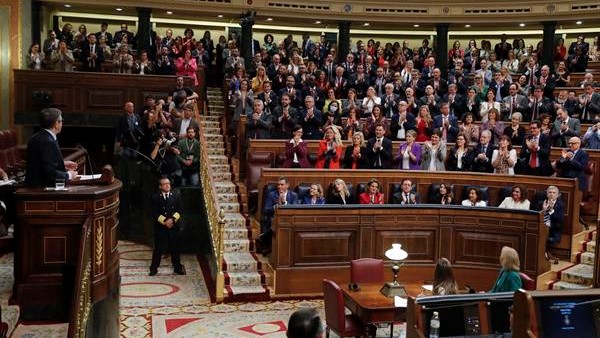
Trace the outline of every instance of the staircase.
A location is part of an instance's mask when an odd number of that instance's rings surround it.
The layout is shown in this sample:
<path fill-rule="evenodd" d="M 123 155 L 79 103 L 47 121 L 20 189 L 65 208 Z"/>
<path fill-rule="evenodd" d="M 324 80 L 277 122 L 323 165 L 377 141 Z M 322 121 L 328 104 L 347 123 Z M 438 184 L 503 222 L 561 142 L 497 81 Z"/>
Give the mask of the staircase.
<path fill-rule="evenodd" d="M 247 218 L 242 215 L 238 185 L 234 184 L 230 157 L 226 156 L 226 151 L 223 133 L 221 129 L 220 120 L 225 112 L 220 88 L 209 88 L 207 93 L 208 101 L 209 115 L 200 116 L 200 121 L 202 125 L 206 142 L 203 146 L 207 148 L 209 155 L 209 160 L 213 173 L 210 182 L 201 182 L 213 186 L 218 196 L 218 204 L 217 209 L 223 208 L 225 213 L 224 248 L 223 269 L 225 280 L 225 301 L 234 301 L 251 299 L 255 300 L 268 299 L 269 292 L 265 282 L 265 276 L 262 270 L 262 263 L 258 261 L 254 248 L 251 228 Z"/>
<path fill-rule="evenodd" d="M 572 263 L 563 268 L 556 273 L 556 279 L 548 284 L 549 289 L 557 290 L 572 289 L 585 289 L 593 287 L 593 278 L 596 240 L 597 230 L 583 232 L 578 236 L 574 237 L 573 241 L 577 243 L 577 250 L 572 250 L 573 254 L 571 260 Z"/>

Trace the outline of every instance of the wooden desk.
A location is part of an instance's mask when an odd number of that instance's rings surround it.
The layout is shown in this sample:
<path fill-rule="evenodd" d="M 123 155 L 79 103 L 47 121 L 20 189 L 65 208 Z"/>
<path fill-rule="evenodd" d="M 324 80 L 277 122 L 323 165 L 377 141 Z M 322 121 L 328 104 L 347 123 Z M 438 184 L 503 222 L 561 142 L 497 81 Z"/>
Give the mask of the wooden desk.
<path fill-rule="evenodd" d="M 380 292 L 383 283 L 375 284 L 360 284 L 360 290 L 356 291 L 352 291 L 348 289 L 348 284 L 342 287 L 345 305 L 351 312 L 359 317 L 363 323 L 392 323 L 406 320 L 406 307 L 394 307 L 394 297 L 388 298 Z M 409 296 L 417 296 L 421 291 L 421 285 L 413 284 L 404 285 Z"/>

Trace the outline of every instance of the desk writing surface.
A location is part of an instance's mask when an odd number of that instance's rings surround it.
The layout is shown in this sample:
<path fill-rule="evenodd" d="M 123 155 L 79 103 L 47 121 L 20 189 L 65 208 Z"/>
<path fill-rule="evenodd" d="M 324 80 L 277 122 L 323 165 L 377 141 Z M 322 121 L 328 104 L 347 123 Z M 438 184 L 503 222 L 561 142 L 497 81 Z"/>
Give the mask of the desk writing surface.
<path fill-rule="evenodd" d="M 361 290 L 355 291 L 348 290 L 348 285 L 344 286 L 343 289 L 344 294 L 351 298 L 362 307 L 370 309 L 394 308 L 394 297 L 387 297 L 380 292 L 380 290 L 383 286 L 383 284 L 376 283 L 378 284 L 359 284 Z M 420 294 L 422 290 L 421 285 L 409 284 L 404 286 L 409 296 L 416 296 Z"/>
<path fill-rule="evenodd" d="M 73 195 L 78 196 L 101 195 L 111 192 L 116 189 L 120 189 L 122 185 L 121 180 L 115 179 L 111 184 L 105 185 L 92 184 L 88 185 L 67 185 L 66 189 L 58 191 L 52 190 L 46 190 L 43 188 L 19 187 L 16 192 L 17 196 L 28 196 L 36 198 L 42 198 L 54 196 L 68 196 Z"/>

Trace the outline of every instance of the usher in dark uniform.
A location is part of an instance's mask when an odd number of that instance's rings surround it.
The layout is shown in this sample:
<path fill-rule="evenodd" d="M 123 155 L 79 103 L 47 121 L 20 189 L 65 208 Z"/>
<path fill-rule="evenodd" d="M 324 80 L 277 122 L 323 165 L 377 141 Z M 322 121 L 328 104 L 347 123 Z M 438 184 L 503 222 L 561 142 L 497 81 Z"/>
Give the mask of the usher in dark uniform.
<path fill-rule="evenodd" d="M 171 255 L 171 260 L 175 273 L 181 275 L 185 274 L 185 270 L 181 264 L 177 238 L 179 231 L 179 221 L 181 217 L 182 204 L 179 193 L 176 191 L 162 192 L 162 191 L 152 196 L 152 205 L 153 217 L 155 225 L 155 245 L 150 268 L 151 274 L 157 270 L 160 264 L 162 253 L 170 251 Z M 170 218 L 173 219 L 173 227 L 167 228 L 164 223 Z"/>

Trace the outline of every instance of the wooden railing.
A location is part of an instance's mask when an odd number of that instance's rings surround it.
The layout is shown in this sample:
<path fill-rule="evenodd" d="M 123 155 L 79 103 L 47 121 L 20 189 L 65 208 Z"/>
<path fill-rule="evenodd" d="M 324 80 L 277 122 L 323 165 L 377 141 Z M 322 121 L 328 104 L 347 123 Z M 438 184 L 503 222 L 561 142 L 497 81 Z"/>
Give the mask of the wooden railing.
<path fill-rule="evenodd" d="M 82 226 L 81 231 L 81 237 L 79 241 L 79 245 L 74 293 L 70 312 L 69 321 L 68 338 L 84 338 L 92 304 L 91 291 L 91 286 L 92 280 L 91 276 L 92 264 L 92 218 L 88 217 Z"/>
<path fill-rule="evenodd" d="M 210 165 L 208 151 L 207 147 L 200 147 L 200 177 L 202 184 L 203 193 L 208 223 L 209 231 L 211 237 L 213 256 L 209 261 L 211 272 L 215 285 L 216 300 L 221 301 L 224 297 L 224 276 L 223 272 L 224 234 L 224 211 L 218 209 L 218 205 L 217 194 L 212 183 L 213 171 Z M 200 144 L 206 144 L 204 128 L 203 124 L 199 123 L 200 133 Z"/>
<path fill-rule="evenodd" d="M 326 190 L 335 179 L 340 178 L 349 184 L 350 182 L 355 190 L 359 184 L 368 182 L 372 177 L 376 177 L 380 182 L 380 186 L 384 194 L 386 203 L 391 203 L 389 195 L 394 185 L 400 184 L 403 178 L 410 178 L 415 186 L 415 190 L 421 197 L 421 203 L 426 203 L 431 185 L 443 182 L 454 187 L 455 203 L 459 204 L 462 197 L 463 187 L 472 185 L 488 187 L 489 205 L 495 206 L 501 203 L 498 199 L 502 188 L 518 183 L 524 186 L 531 201 L 536 192 L 543 191 L 550 185 L 557 186 L 565 203 L 563 231 L 562 241 L 553 247 L 566 255 L 571 249 L 571 235 L 579 232 L 583 229 L 579 222 L 580 203 L 582 194 L 575 179 L 555 178 L 551 181 L 544 177 L 515 175 L 517 176 L 495 174 L 462 172 L 454 176 L 452 172 L 439 172 L 392 170 L 380 170 L 376 172 L 369 170 L 352 170 L 286 169 L 264 168 L 258 185 L 258 199 L 259 205 L 256 219 L 261 219 L 264 194 L 267 185 L 274 185 L 281 176 L 287 177 L 291 190 L 301 184 L 319 183 Z M 356 192 L 352 191 L 353 197 Z"/>
<path fill-rule="evenodd" d="M 394 243 L 400 243 L 409 254 L 400 271 L 400 281 L 404 283 L 421 283 L 431 279 L 434 266 L 439 258 L 446 257 L 451 262 L 455 277 L 461 284 L 466 283 L 480 290 L 486 290 L 491 287 L 498 273 L 498 258 L 503 245 L 517 249 L 521 258 L 521 269 L 533 278 L 550 270 L 550 263 L 544 259 L 545 243 L 549 229 L 544 225 L 542 212 L 491 208 L 477 208 L 457 206 L 425 205 L 398 206 L 390 205 L 377 206 L 369 205 L 350 206 L 330 205 L 321 206 L 289 205 L 277 208 L 274 220 L 275 239 L 269 260 L 274 270 L 275 294 L 280 295 L 321 294 L 321 279 L 328 278 L 347 285 L 350 280 L 350 264 L 352 260 L 369 257 L 387 260 L 383 254 Z M 391 280 L 390 269 L 386 269 L 387 280 Z"/>
<path fill-rule="evenodd" d="M 142 107 L 145 96 L 151 95 L 157 98 L 166 98 L 176 83 L 176 76 L 143 75 L 83 72 L 65 72 L 38 70 L 14 70 L 15 97 L 15 123 L 25 125 L 39 125 L 38 116 L 40 110 L 48 106 L 52 106 L 61 109 L 69 126 L 115 127 L 118 116 L 124 114 L 123 107 L 125 102 L 130 101 Z M 185 77 L 186 86 L 194 86 L 191 78 Z M 199 88 L 199 93 L 203 97 L 205 88 Z"/>

